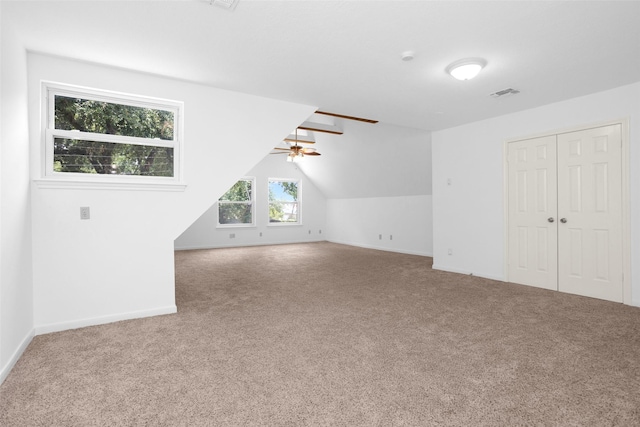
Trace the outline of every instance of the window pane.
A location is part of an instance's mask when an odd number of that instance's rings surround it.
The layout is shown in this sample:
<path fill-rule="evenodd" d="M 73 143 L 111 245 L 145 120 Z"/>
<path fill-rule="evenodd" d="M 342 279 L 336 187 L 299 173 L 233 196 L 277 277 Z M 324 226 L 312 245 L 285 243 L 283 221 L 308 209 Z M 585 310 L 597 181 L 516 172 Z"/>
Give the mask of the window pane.
<path fill-rule="evenodd" d="M 272 223 L 294 223 L 298 222 L 297 213 L 297 209 L 298 205 L 297 202 L 271 202 L 269 206 L 269 214 L 270 216 L 269 221 Z"/>
<path fill-rule="evenodd" d="M 298 181 L 269 181 L 269 223 L 298 223 Z"/>
<path fill-rule="evenodd" d="M 54 138 L 54 172 L 65 172 L 118 175 L 157 176 L 173 177 L 173 148 L 141 145 L 122 144 L 68 139 Z"/>
<path fill-rule="evenodd" d="M 100 101 L 55 95 L 55 129 L 68 130 L 76 130 L 95 133 L 147 138 L 156 138 L 164 140 L 174 140 L 174 113 L 169 111 L 111 103 Z"/>
<path fill-rule="evenodd" d="M 237 201 L 248 202 L 252 200 L 252 180 L 240 180 L 219 199 L 221 201 Z"/>
<path fill-rule="evenodd" d="M 223 203 L 219 203 L 219 224 L 252 224 L 252 205 L 243 203 Z"/>
<path fill-rule="evenodd" d="M 293 201 L 297 200 L 297 181 L 269 181 L 269 200 Z"/>

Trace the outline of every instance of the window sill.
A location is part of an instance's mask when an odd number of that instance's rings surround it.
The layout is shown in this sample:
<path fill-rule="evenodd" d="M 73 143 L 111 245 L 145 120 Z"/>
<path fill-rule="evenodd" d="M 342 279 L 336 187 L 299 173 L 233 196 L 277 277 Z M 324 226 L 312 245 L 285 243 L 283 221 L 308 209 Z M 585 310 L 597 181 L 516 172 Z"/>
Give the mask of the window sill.
<path fill-rule="evenodd" d="M 256 228 L 256 224 L 217 224 L 216 227 L 218 229 L 224 229 L 251 228 Z"/>
<path fill-rule="evenodd" d="M 140 191 L 158 191 L 175 192 L 184 191 L 188 185 L 179 183 L 141 182 L 119 181 L 108 182 L 106 181 L 92 181 L 57 179 L 34 179 L 33 181 L 39 189 L 79 189 L 102 190 L 117 190 Z"/>

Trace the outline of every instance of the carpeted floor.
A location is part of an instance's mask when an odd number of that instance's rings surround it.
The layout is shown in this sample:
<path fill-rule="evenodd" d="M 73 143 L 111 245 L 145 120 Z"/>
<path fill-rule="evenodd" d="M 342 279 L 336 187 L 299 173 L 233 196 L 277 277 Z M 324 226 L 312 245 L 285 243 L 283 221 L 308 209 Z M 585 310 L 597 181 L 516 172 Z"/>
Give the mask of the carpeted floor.
<path fill-rule="evenodd" d="M 35 337 L 0 389 L 0 425 L 5 426 L 306 426 L 640 426 L 640 309 L 604 301 L 431 270 L 429 258 L 323 243 L 176 252 L 176 292 L 178 314 L 115 323 Z"/>

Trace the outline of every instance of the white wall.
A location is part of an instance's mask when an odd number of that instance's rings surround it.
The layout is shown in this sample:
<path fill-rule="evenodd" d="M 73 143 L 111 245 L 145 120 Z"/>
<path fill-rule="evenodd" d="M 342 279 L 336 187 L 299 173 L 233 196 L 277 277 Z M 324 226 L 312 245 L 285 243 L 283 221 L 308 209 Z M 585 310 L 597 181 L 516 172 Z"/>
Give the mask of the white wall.
<path fill-rule="evenodd" d="M 216 203 L 210 208 L 175 240 L 175 249 L 191 249 L 276 244 L 318 241 L 325 240 L 326 201 L 324 196 L 300 169 L 296 163 L 286 162 L 286 155 L 267 155 L 261 162 L 245 174 L 238 177 L 249 176 L 256 178 L 256 203 L 255 212 L 256 225 L 251 227 L 216 228 L 217 220 Z M 267 184 L 269 178 L 284 178 L 299 179 L 301 183 L 301 225 L 272 226 L 268 222 L 268 191 Z M 214 203 L 224 192 L 220 194 L 211 193 L 208 198 L 210 203 Z M 321 162 L 321 158 L 310 157 L 302 160 L 306 162 Z M 229 237 L 233 234 L 234 238 Z"/>
<path fill-rule="evenodd" d="M 118 190 L 34 187 L 32 194 L 33 240 L 34 321 L 36 334 L 123 319 L 175 312 L 173 241 L 211 205 L 212 196 L 223 194 L 234 182 L 268 153 L 272 147 L 315 110 L 311 107 L 225 91 L 163 77 L 38 54 L 28 54 L 32 179 L 40 178 L 40 81 L 46 80 L 154 97 L 184 101 L 184 178 L 187 186 L 185 191 Z M 79 206 L 90 206 L 92 219 L 81 221 L 79 216 Z M 238 147 L 242 147 L 242 156 L 238 156 Z"/>
<path fill-rule="evenodd" d="M 503 191 L 504 185 L 503 170 L 503 147 L 505 140 L 562 130 L 624 118 L 630 118 L 630 191 L 632 291 L 632 304 L 640 306 L 640 167 L 640 92 L 640 82 L 630 85 L 541 107 L 436 132 L 432 134 L 433 152 L 433 176 L 434 268 L 465 273 L 504 280 L 504 220 Z M 447 255 L 450 247 L 453 255 Z"/>
<path fill-rule="evenodd" d="M 328 199 L 346 199 L 427 195 L 432 194 L 431 174 L 431 136 L 430 131 L 382 123 L 372 124 L 336 118 L 335 124 L 343 130 L 343 135 L 337 135 L 315 132 L 316 142 L 315 146 L 322 155 L 319 162 L 306 162 L 299 167 L 309 176 Z"/>
<path fill-rule="evenodd" d="M 327 240 L 338 243 L 397 252 L 427 256 L 432 256 L 433 251 L 432 242 L 432 198 L 429 194 L 421 196 L 409 196 L 343 199 L 328 199 L 327 204 Z"/>
<path fill-rule="evenodd" d="M 29 191 L 30 186 L 29 173 L 29 147 L 27 113 L 27 104 L 26 53 L 17 43 L 15 34 L 7 24 L 8 17 L 4 12 L 3 5 L 0 1 L 1 42 L 0 71 L 0 121 L 1 125 L 0 136 L 0 283 L 0 384 L 33 337 L 33 308 L 31 254 L 31 221 Z"/>

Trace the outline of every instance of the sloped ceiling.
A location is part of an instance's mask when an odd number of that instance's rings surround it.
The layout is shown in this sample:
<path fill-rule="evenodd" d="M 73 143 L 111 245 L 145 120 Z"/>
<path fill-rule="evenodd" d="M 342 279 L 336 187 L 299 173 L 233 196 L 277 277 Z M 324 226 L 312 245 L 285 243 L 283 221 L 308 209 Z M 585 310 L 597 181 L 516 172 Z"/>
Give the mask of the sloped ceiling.
<path fill-rule="evenodd" d="M 640 1 L 262 1 L 240 0 L 234 12 L 210 5 L 210 0 L 164 1 L 83 1 L 3 1 L 1 6 L 21 21 L 22 32 L 29 35 L 29 49 L 194 81 L 226 89 L 318 106 L 329 111 L 372 118 L 396 125 L 435 130 L 595 92 L 638 81 L 640 74 Z M 464 57 L 482 57 L 488 62 L 484 71 L 473 81 L 458 82 L 444 72 L 448 64 Z M 497 102 L 487 95 L 508 87 L 520 89 L 521 95 Z M 416 52 L 414 61 L 402 62 L 401 53 L 408 50 Z"/>
<path fill-rule="evenodd" d="M 640 80 L 640 1 L 264 1 L 240 0 L 234 11 L 212 6 L 210 0 L 158 1 L 50 1 L 1 1 L 3 19 L 11 19 L 27 42 L 27 48 L 35 51 L 197 82 L 216 87 L 313 106 L 329 111 L 379 120 L 383 124 L 433 131 L 625 85 Z M 398 161 L 389 160 L 399 152 L 390 137 L 370 135 L 365 128 L 352 128 L 342 139 L 343 147 L 318 140 L 317 147 L 323 154 L 307 172 L 330 197 L 363 196 L 370 191 L 349 192 L 343 187 L 349 176 L 371 176 L 371 171 L 385 171 L 389 176 L 404 177 L 406 169 L 423 167 L 416 163 L 425 156 L 410 156 Z M 444 72 L 448 64 L 465 57 L 483 57 L 488 63 L 477 79 L 460 83 Z M 399 182 L 375 185 L 379 194 L 406 192 Z M 520 95 L 496 100 L 488 94 L 510 87 L 520 90 Z M 344 155 L 329 155 L 344 148 L 360 154 L 347 162 Z M 414 51 L 413 61 L 401 61 L 403 51 Z"/>

